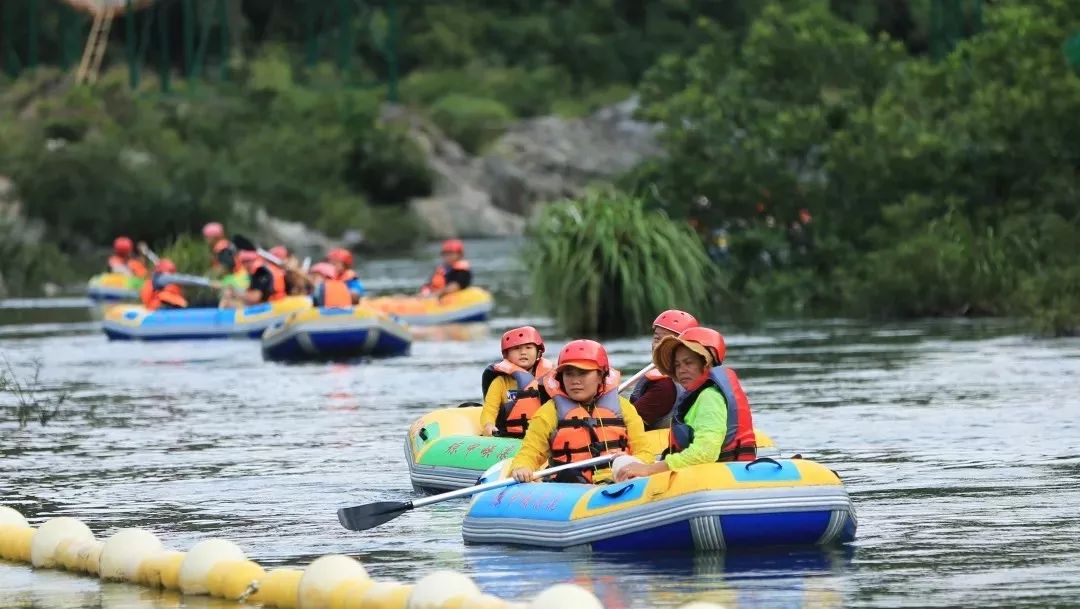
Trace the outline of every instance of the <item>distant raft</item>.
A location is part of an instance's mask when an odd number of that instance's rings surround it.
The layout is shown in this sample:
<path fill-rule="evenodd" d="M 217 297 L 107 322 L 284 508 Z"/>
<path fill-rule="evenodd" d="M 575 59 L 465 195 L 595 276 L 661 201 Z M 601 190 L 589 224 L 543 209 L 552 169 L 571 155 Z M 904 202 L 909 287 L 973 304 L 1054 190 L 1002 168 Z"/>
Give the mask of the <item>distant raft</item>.
<path fill-rule="evenodd" d="M 141 306 L 115 306 L 107 312 L 102 326 L 108 338 L 115 340 L 169 340 L 247 338 L 259 338 L 268 327 L 283 320 L 291 313 L 312 307 L 310 299 L 304 296 L 296 296 L 239 309 L 196 308 L 188 309 L 165 309 L 150 311 Z"/>
<path fill-rule="evenodd" d="M 87 283 L 87 297 L 94 302 L 127 302 L 139 300 L 139 292 L 142 287 L 144 280 L 134 276 L 121 273 L 104 273 L 93 276 Z"/>
<path fill-rule="evenodd" d="M 710 463 L 611 485 L 548 483 L 520 484 L 479 494 L 473 498 L 461 529 L 464 541 L 470 544 L 503 544 L 563 550 L 569 549 L 602 552 L 692 552 L 780 546 L 820 546 L 853 541 L 857 525 L 854 507 L 840 478 L 826 466 L 807 460 L 762 457 L 753 462 Z"/>
<path fill-rule="evenodd" d="M 472 486 L 486 470 L 501 461 L 516 456 L 522 441 L 516 438 L 486 437 L 480 435 L 480 407 L 470 406 L 437 410 L 423 416 L 412 424 L 405 441 L 405 453 L 412 485 L 418 491 L 432 493 Z M 772 439 L 764 432 L 756 431 L 759 456 L 778 455 L 778 451 Z M 656 455 L 667 447 L 669 432 L 666 428 L 647 432 Z"/>
<path fill-rule="evenodd" d="M 311 308 L 291 314 L 282 322 L 267 329 L 262 336 L 262 351 L 264 359 L 271 361 L 290 362 L 313 361 L 336 361 L 353 359 L 366 356 L 381 357 L 404 355 L 408 353 L 411 346 L 411 338 L 408 329 L 384 313 L 362 306 L 344 308 Z"/>
<path fill-rule="evenodd" d="M 402 322 L 412 325 L 420 326 L 487 321 L 494 307 L 494 301 L 491 293 L 479 287 L 470 287 L 440 298 L 413 296 L 391 296 L 363 299 L 360 304 L 395 316 Z"/>

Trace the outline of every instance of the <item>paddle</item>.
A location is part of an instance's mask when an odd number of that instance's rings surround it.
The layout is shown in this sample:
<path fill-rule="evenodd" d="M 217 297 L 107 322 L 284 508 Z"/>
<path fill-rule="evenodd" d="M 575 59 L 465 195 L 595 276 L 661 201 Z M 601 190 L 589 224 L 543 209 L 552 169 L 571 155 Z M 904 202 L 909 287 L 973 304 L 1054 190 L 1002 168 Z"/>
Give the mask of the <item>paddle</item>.
<path fill-rule="evenodd" d="M 220 282 L 211 280 L 204 277 L 186 274 L 182 274 L 160 273 L 155 278 L 155 284 L 165 285 L 172 284 L 193 285 L 218 289 L 224 287 Z"/>
<path fill-rule="evenodd" d="M 238 234 L 234 234 L 231 241 L 241 250 L 255 251 L 262 258 L 280 267 L 284 267 L 284 261 L 274 255 L 268 251 L 258 246 L 252 241 L 243 235 Z"/>
<path fill-rule="evenodd" d="M 379 502 L 338 509 L 338 520 L 348 530 L 359 531 L 370 529 L 396 518 L 409 510 L 456 498 L 469 496 L 490 490 L 513 485 L 519 483 L 511 477 L 501 480 L 495 481 L 406 502 L 391 501 Z M 556 473 L 604 464 L 613 460 L 616 455 L 603 455 L 598 457 L 537 471 L 533 475 L 534 481 Z"/>
<path fill-rule="evenodd" d="M 619 385 L 618 392 L 621 393 L 635 384 L 643 376 L 655 368 L 655 364 L 650 363 L 650 364 L 623 382 Z"/>
<path fill-rule="evenodd" d="M 156 253 L 152 251 L 146 243 L 140 242 L 138 246 L 139 251 L 151 261 L 155 265 L 159 263 L 159 258 Z"/>

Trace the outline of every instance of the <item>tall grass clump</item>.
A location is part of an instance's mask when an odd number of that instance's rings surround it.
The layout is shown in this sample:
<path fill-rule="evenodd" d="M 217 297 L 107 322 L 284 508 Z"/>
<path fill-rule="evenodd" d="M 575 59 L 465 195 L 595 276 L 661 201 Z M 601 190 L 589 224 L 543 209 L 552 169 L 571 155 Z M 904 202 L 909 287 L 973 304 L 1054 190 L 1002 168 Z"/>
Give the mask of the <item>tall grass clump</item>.
<path fill-rule="evenodd" d="M 713 282 L 711 264 L 700 242 L 686 225 L 670 220 L 664 212 L 647 210 L 643 198 L 613 190 L 591 191 L 581 199 L 563 201 L 549 206 L 529 229 L 530 244 L 525 250 L 527 266 L 531 269 L 533 300 L 552 314 L 563 331 L 572 336 L 615 336 L 643 332 L 658 312 L 673 308 L 704 312 L 710 305 L 710 286 Z"/>

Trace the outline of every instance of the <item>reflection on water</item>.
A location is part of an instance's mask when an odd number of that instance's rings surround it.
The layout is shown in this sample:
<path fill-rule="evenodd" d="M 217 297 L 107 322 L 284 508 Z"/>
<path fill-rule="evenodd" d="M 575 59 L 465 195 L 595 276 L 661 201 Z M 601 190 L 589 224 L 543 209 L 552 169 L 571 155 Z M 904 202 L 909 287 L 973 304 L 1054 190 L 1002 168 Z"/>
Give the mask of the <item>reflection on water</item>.
<path fill-rule="evenodd" d="M 499 355 L 498 336 L 508 327 L 535 320 L 517 303 L 522 282 L 504 244 L 485 244 L 486 254 L 473 258 L 479 274 L 502 294 L 491 328 L 453 329 L 413 344 L 411 357 L 346 365 L 285 366 L 263 363 L 257 343 L 237 340 L 200 343 L 107 343 L 85 309 L 0 307 L 0 354 L 23 374 L 34 357 L 44 361 L 42 383 L 71 393 L 56 421 L 20 430 L 8 420 L 0 422 L 1 499 L 39 522 L 56 514 L 80 517 L 101 537 L 122 526 L 147 526 L 173 548 L 184 549 L 211 535 L 235 540 L 263 565 L 301 565 L 324 553 L 358 556 L 375 578 L 407 580 L 438 567 L 468 571 L 486 591 L 521 599 L 556 581 L 574 581 L 593 589 L 609 608 L 673 607 L 697 597 L 730 607 L 1061 606 L 1080 596 L 1080 527 L 1075 506 L 1080 504 L 1080 340 L 1031 341 L 1006 323 L 955 321 L 878 325 L 839 320 L 771 324 L 750 334 L 728 331 L 729 364 L 738 369 L 755 409 L 755 423 L 773 436 L 786 454 L 799 452 L 841 472 L 857 506 L 860 528 L 857 542 L 845 550 L 692 556 L 601 556 L 492 547 L 464 547 L 459 534 L 464 502 L 445 503 L 414 511 L 363 535 L 344 531 L 336 521 L 336 507 L 412 496 L 401 443 L 410 421 L 435 407 L 478 399 L 479 370 Z M 0 563 L 0 607 L 174 607 L 181 602 L 171 595 Z M 374 261 L 389 287 L 412 285 L 430 271 L 431 261 Z M 612 361 L 628 373 L 649 362 L 647 337 L 609 342 Z M 556 353 L 566 337 L 547 336 L 549 353 Z M 186 607 L 215 603 L 208 599 L 183 599 Z M 549 320 L 537 321 L 545 335 L 553 334 Z"/>

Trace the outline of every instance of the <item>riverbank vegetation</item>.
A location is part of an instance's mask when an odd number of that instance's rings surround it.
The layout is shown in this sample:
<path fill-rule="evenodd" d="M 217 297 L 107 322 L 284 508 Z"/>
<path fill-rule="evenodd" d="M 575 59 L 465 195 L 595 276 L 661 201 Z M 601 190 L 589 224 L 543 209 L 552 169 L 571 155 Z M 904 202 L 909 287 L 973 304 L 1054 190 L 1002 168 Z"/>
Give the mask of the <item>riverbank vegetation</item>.
<path fill-rule="evenodd" d="M 712 262 L 710 294 L 725 294 L 725 308 L 775 315 L 850 314 L 886 318 L 950 315 L 1021 315 L 1048 332 L 1065 333 L 1080 327 L 1080 276 L 1073 252 L 1079 234 L 1080 78 L 1076 75 L 1080 4 L 1054 0 L 983 2 L 896 0 L 891 2 L 706 0 L 484 2 L 476 0 L 399 3 L 396 51 L 390 52 L 389 4 L 368 1 L 356 16 L 356 39 L 336 38 L 332 15 L 318 17 L 327 29 L 314 39 L 304 27 L 307 3 L 245 3 L 229 29 L 236 41 L 217 78 L 174 80 L 170 95 L 162 95 L 148 64 L 139 91 L 130 91 L 122 62 L 123 33 L 115 32 L 112 68 L 92 87 L 75 87 L 54 68 L 40 68 L 0 84 L 0 167 L 14 182 L 25 213 L 45 223 L 48 241 L 68 255 L 128 232 L 160 248 L 212 217 L 246 229 L 257 208 L 337 234 L 348 227 L 362 230 L 379 247 L 403 248 L 419 235 L 406 201 L 433 188 L 424 154 L 401 126 L 383 117 L 388 88 L 369 86 L 397 74 L 399 99 L 474 151 L 482 151 L 511 121 L 541 114 L 577 115 L 638 92 L 642 118 L 660 123 L 666 156 L 644 164 L 618 182 L 623 192 L 586 199 L 600 205 L 644 204 L 696 229 Z M 60 47 L 56 23 L 46 22 L 39 33 L 42 63 L 54 61 Z M 620 311 L 653 306 L 651 296 Z M 205 31 L 212 37 L 223 24 L 209 20 Z M 16 29 L 14 47 L 24 48 L 28 40 Z M 167 29 L 182 30 L 175 14 Z M 332 57 L 346 48 L 349 62 Z"/>
<path fill-rule="evenodd" d="M 941 60 L 909 54 L 901 42 L 872 34 L 834 14 L 823 2 L 768 3 L 740 41 L 714 23 L 701 23 L 707 41 L 690 54 L 665 54 L 646 75 L 641 86 L 645 116 L 665 125 L 662 137 L 668 156 L 641 167 L 623 181 L 628 191 L 647 193 L 673 217 L 687 217 L 709 247 L 728 293 L 737 295 L 741 309 L 772 314 L 852 314 L 882 318 L 966 315 L 1018 315 L 1030 318 L 1046 333 L 1071 333 L 1080 328 L 1080 266 L 1074 254 L 1080 235 L 1080 81 L 1063 59 L 1062 47 L 1072 31 L 1080 30 L 1080 4 L 1055 2 L 1002 3 L 984 11 L 982 28 Z"/>

